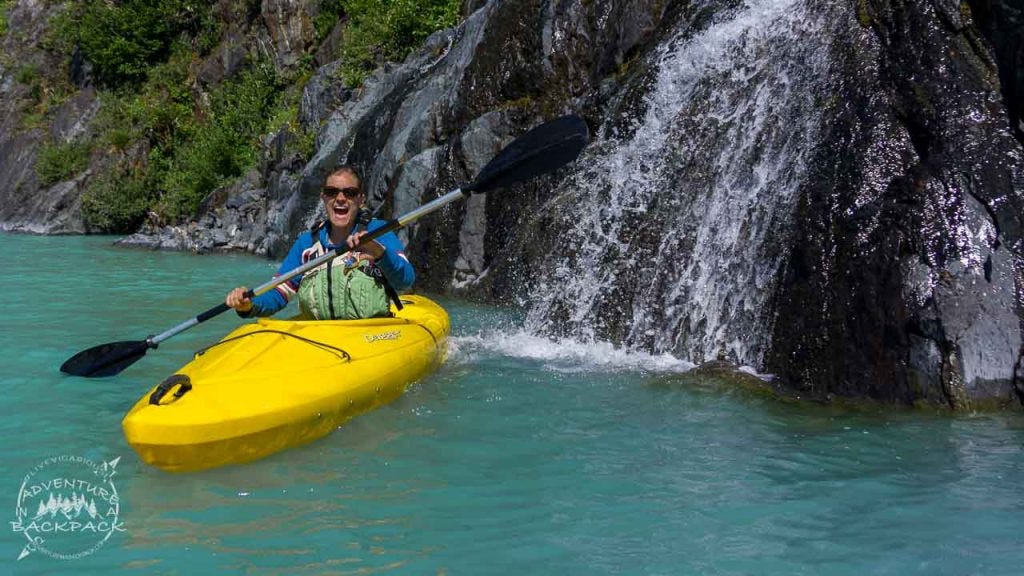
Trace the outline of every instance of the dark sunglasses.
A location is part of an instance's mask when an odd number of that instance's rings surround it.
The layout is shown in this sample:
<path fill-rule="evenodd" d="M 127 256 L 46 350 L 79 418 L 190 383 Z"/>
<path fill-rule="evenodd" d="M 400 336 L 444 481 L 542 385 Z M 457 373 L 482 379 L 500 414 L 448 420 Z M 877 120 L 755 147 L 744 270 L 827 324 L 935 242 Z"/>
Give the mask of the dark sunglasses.
<path fill-rule="evenodd" d="M 342 188 L 326 187 L 326 186 L 321 189 L 321 194 L 332 199 L 340 193 L 344 195 L 347 199 L 352 199 L 356 198 L 362 194 L 361 188 L 355 187 L 348 187 Z"/>

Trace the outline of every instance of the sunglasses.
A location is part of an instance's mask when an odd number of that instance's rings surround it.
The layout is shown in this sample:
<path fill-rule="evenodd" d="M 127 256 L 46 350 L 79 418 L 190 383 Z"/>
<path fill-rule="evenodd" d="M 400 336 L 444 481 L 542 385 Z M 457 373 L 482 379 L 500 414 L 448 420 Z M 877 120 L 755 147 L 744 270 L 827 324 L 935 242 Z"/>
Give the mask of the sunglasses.
<path fill-rule="evenodd" d="M 354 199 L 361 195 L 362 193 L 361 189 L 357 187 L 350 187 L 340 188 L 328 187 L 324 186 L 321 190 L 322 195 L 329 198 L 333 198 L 340 193 L 344 195 L 348 199 Z"/>

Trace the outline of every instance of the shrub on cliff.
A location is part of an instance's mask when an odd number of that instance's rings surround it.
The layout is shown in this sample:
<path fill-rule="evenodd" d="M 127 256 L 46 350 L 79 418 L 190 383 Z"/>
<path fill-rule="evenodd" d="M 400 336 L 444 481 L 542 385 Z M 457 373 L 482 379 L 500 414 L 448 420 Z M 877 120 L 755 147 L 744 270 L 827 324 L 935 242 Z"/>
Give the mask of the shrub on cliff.
<path fill-rule="evenodd" d="M 88 164 L 91 147 L 88 143 L 68 142 L 70 143 L 47 143 L 42 146 L 36 160 L 35 169 L 41 185 L 48 186 L 69 179 L 85 170 Z"/>
<path fill-rule="evenodd" d="M 273 68 L 268 65 L 259 65 L 247 70 L 212 94 L 212 101 L 205 120 L 197 123 L 190 134 L 178 143 L 164 170 L 160 185 L 163 192 L 160 209 L 162 215 L 177 218 L 193 214 L 205 196 L 232 177 L 238 176 L 255 163 L 260 146 L 259 136 L 267 131 L 268 121 L 275 113 L 281 88 Z"/>
<path fill-rule="evenodd" d="M 401 61 L 434 31 L 456 25 L 459 19 L 461 4 L 460 0 L 338 0 L 328 3 L 339 7 L 349 17 L 342 45 L 343 66 L 342 73 L 347 84 L 354 86 L 360 84 L 368 72 L 387 61 Z"/>
<path fill-rule="evenodd" d="M 125 0 L 115 3 L 104 0 L 76 0 L 70 9 L 63 12 L 56 24 L 56 34 L 64 42 L 77 43 L 87 60 L 93 65 L 95 76 L 100 83 L 110 86 L 136 83 L 144 79 L 153 63 L 166 60 L 176 39 L 185 34 L 200 38 L 211 37 L 208 29 L 217 28 L 211 8 L 214 2 L 207 0 Z"/>
<path fill-rule="evenodd" d="M 136 230 L 145 220 L 149 207 L 153 201 L 152 182 L 144 173 L 133 171 L 120 172 L 118 168 L 102 173 L 90 181 L 81 197 L 81 207 L 83 218 L 92 231 L 111 233 L 119 233 Z"/>
<path fill-rule="evenodd" d="M 242 12 L 258 26 L 259 1 L 237 0 L 230 9 L 212 0 L 72 0 L 59 16 L 46 48 L 71 58 L 76 46 L 91 65 L 103 104 L 93 123 L 95 148 L 104 154 L 83 196 L 82 212 L 90 231 L 130 232 L 146 218 L 171 224 L 193 215 L 207 194 L 254 166 L 261 149 L 261 137 L 287 124 L 297 136 L 294 144 L 305 157 L 313 153 L 314 137 L 298 128 L 298 103 L 304 82 L 312 73 L 311 56 L 296 69 L 278 71 L 267 65 L 249 61 L 224 83 L 199 83 L 195 76 L 203 69 L 202 54 L 220 41 L 219 32 L 228 28 L 227 15 Z M 458 23 L 460 0 L 322 0 L 316 22 L 319 39 L 345 14 L 346 22 L 341 48 L 345 77 L 349 84 L 358 84 L 369 70 L 384 62 L 401 60 L 435 30 Z M 61 173 L 57 166 L 48 171 Z"/>
<path fill-rule="evenodd" d="M 201 201 L 218 186 L 239 175 L 255 163 L 260 146 L 260 135 L 268 131 L 268 123 L 277 111 L 281 82 L 270 65 L 257 64 L 210 93 L 210 106 L 199 106 L 195 112 L 187 87 L 187 60 L 176 56 L 156 70 L 137 95 L 105 95 L 96 123 L 99 134 L 98 141 L 115 159 L 90 186 L 83 198 L 83 215 L 91 228 L 106 232 L 131 232 L 150 213 L 159 220 L 173 222 L 193 214 Z M 140 141 L 145 143 L 141 158 L 135 147 Z"/>

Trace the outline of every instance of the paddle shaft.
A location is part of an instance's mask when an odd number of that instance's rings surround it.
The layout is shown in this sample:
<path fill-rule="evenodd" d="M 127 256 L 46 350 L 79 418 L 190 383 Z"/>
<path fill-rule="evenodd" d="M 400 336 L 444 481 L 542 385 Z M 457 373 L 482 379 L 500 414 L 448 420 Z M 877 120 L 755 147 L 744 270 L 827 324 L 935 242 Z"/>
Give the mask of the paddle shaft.
<path fill-rule="evenodd" d="M 450 192 L 396 219 L 388 221 L 385 225 L 370 232 L 362 237 L 359 247 L 385 234 L 402 228 L 422 217 L 435 211 L 452 202 L 465 197 L 466 193 L 459 187 Z M 263 294 L 297 276 L 305 273 L 339 256 L 350 252 L 341 250 L 345 247 L 338 247 L 284 274 L 275 277 L 267 282 L 247 291 L 244 296 L 251 298 Z M 162 342 L 178 334 L 231 309 L 226 303 L 222 303 L 157 335 L 147 338 L 148 347 L 155 348 Z"/>

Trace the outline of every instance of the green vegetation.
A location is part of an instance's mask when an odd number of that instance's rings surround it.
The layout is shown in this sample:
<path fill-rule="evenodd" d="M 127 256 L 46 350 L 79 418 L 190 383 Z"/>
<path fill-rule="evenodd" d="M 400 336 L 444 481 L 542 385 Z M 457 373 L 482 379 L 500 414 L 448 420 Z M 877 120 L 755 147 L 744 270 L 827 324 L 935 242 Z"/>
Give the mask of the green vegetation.
<path fill-rule="evenodd" d="M 198 48 L 210 49 L 217 36 L 217 26 L 212 11 L 213 1 L 179 0 L 125 0 L 115 3 L 104 0 L 79 0 L 61 14 L 54 28 L 57 37 L 79 45 L 86 59 L 93 64 L 95 77 L 101 84 L 112 87 L 140 82 L 145 79 L 152 63 L 166 61 L 176 40 L 184 36 L 204 40 Z"/>
<path fill-rule="evenodd" d="M 959 7 L 960 13 L 962 19 L 965 24 L 969 23 L 973 21 L 973 17 L 972 12 L 970 6 L 968 2 L 965 1 L 960 3 Z"/>
<path fill-rule="evenodd" d="M 13 75 L 15 81 L 27 87 L 26 98 L 23 103 L 22 110 L 22 127 L 27 128 L 41 128 L 45 126 L 45 116 L 50 109 L 63 103 L 72 93 L 72 89 L 61 69 L 55 73 L 51 72 L 57 78 L 47 78 L 35 64 L 22 64 L 14 68 Z"/>
<path fill-rule="evenodd" d="M 342 76 L 351 88 L 359 85 L 369 71 L 386 61 L 401 61 L 434 31 L 455 25 L 458 21 L 461 3 L 457 0 L 335 0 L 334 4 L 339 4 L 349 19 L 341 48 L 343 59 Z"/>
<path fill-rule="evenodd" d="M 7 12 L 13 5 L 15 0 L 0 0 L 0 38 L 4 37 L 8 30 Z"/>
<path fill-rule="evenodd" d="M 284 100 L 290 103 L 279 108 L 277 115 L 270 120 L 268 124 L 269 128 L 268 133 L 278 133 L 282 130 L 287 130 L 293 137 L 286 146 L 304 158 L 311 158 L 315 151 L 316 130 L 304 130 L 301 126 L 299 120 L 298 98 L 285 95 Z M 304 79 L 301 84 L 305 83 Z"/>
<path fill-rule="evenodd" d="M 148 208 L 156 198 L 152 180 L 143 172 L 116 167 L 91 179 L 82 196 L 81 210 L 85 220 L 90 226 L 102 231 L 119 232 L 135 231 L 148 215 Z"/>
<path fill-rule="evenodd" d="M 83 201 L 83 210 L 90 225 L 105 230 L 131 229 L 151 212 L 161 220 L 174 220 L 191 215 L 206 195 L 231 178 L 238 176 L 255 163 L 260 135 L 269 132 L 267 119 L 276 112 L 281 84 L 270 65 L 255 65 L 210 93 L 210 105 L 195 110 L 188 82 L 189 53 L 180 49 L 168 62 L 152 69 L 150 78 L 137 94 L 107 94 L 95 123 L 101 145 L 126 159 L 86 192 L 89 202 Z M 139 162 L 131 148 L 142 142 L 148 150 L 143 162 Z M 140 164 L 128 170 L 120 164 Z"/>
<path fill-rule="evenodd" d="M 860 25 L 865 28 L 869 28 L 873 25 L 874 20 L 870 12 L 870 9 L 866 0 L 857 0 L 856 9 L 856 13 L 857 19 Z"/>
<path fill-rule="evenodd" d="M 14 76 L 16 82 L 23 84 L 32 86 L 31 85 L 35 84 L 39 76 L 37 68 L 33 65 L 29 64 L 25 64 L 16 68 Z"/>
<path fill-rule="evenodd" d="M 298 109 L 303 87 L 313 73 L 312 52 L 291 70 L 276 70 L 267 61 L 248 61 L 241 71 L 215 86 L 200 86 L 196 79 L 204 55 L 216 47 L 229 22 L 261 25 L 259 0 L 117 0 L 69 0 L 51 22 L 50 34 L 39 43 L 48 52 L 64 56 L 68 64 L 77 48 L 91 65 L 101 104 L 91 126 L 92 140 L 83 144 L 49 144 L 41 150 L 36 167 L 41 182 L 51 184 L 80 174 L 92 162 L 93 171 L 82 197 L 82 213 L 90 229 L 112 233 L 132 231 L 147 219 L 168 224 L 191 216 L 211 191 L 246 172 L 257 162 L 262 135 L 286 129 L 292 134 L 287 145 L 306 158 L 314 153 L 315 133 L 300 129 Z M 368 72 L 385 61 L 401 60 L 436 29 L 457 24 L 460 0 L 323 0 L 315 20 L 316 42 L 321 42 L 338 22 L 345 18 L 345 31 L 339 50 L 345 59 L 341 74 L 349 85 L 359 84 Z M 66 65 L 60 73 L 24 66 L 16 71 L 16 79 L 30 88 L 23 127 L 43 127 L 48 112 L 72 93 Z M 0 32 L 5 22 L 2 18 L 12 0 L 0 0 Z"/>
<path fill-rule="evenodd" d="M 85 170 L 88 164 L 91 147 L 88 143 L 69 142 L 57 144 L 45 144 L 41 149 L 36 159 L 35 169 L 41 184 L 48 186 L 69 179 Z"/>
<path fill-rule="evenodd" d="M 161 183 L 164 194 L 162 212 L 174 218 L 191 214 L 207 194 L 232 177 L 238 176 L 255 163 L 260 145 L 258 136 L 268 131 L 267 118 L 273 114 L 277 106 L 277 95 L 282 88 L 271 66 L 261 65 L 244 72 L 213 94 L 212 102 L 206 119 L 197 123 L 191 133 L 184 138 L 169 157 Z"/>
<path fill-rule="evenodd" d="M 123 152 L 134 142 L 144 139 L 154 148 L 171 148 L 180 134 L 191 130 L 195 114 L 189 69 L 194 56 L 185 48 L 180 46 L 175 49 L 167 62 L 152 67 L 149 71 L 149 80 L 136 91 L 101 92 L 101 109 L 93 124 L 99 134 L 102 143 L 115 151 Z"/>
<path fill-rule="evenodd" d="M 318 43 L 325 39 L 340 19 L 344 14 L 344 8 L 342 0 L 321 0 L 318 14 L 314 19 L 315 38 Z"/>

